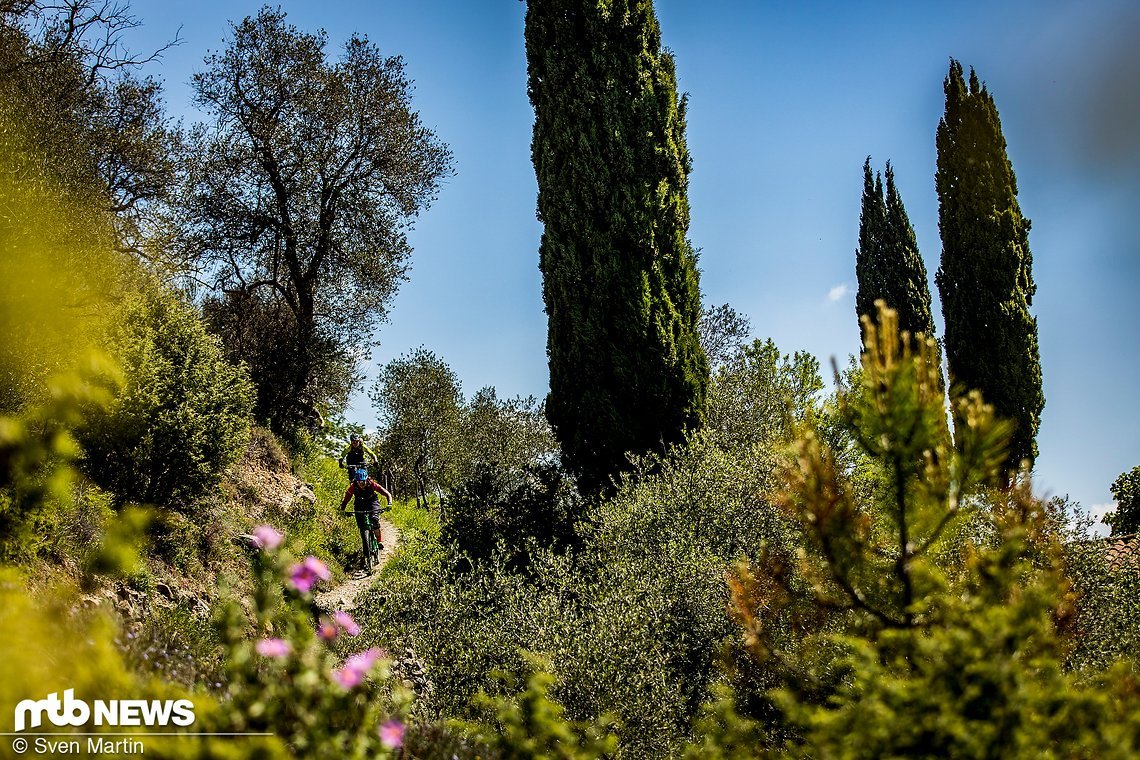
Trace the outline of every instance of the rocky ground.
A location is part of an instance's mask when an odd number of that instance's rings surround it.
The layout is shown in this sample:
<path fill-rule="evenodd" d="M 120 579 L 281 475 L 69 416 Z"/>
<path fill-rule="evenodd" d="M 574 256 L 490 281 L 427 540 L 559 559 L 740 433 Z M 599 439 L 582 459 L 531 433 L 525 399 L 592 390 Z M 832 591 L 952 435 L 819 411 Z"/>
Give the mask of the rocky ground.
<path fill-rule="evenodd" d="M 391 556 L 399 542 L 399 532 L 395 526 L 386 520 L 381 519 L 383 546 L 378 564 L 372 573 L 367 575 L 360 573 L 352 574 L 346 581 L 331 589 L 317 594 L 314 601 L 319 608 L 329 611 L 343 610 L 348 611 L 354 608 L 360 595 L 374 584 L 380 569 Z"/>

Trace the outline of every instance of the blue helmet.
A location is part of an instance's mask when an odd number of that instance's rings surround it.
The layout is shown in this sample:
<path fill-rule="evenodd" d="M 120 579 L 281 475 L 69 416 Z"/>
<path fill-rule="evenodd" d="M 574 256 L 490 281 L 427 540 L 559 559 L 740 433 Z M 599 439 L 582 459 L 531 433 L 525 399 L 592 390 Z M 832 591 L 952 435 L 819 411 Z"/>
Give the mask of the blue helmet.
<path fill-rule="evenodd" d="M 364 482 L 368 480 L 368 473 L 365 468 L 361 467 L 354 470 L 353 475 L 353 480 L 356 482 Z"/>

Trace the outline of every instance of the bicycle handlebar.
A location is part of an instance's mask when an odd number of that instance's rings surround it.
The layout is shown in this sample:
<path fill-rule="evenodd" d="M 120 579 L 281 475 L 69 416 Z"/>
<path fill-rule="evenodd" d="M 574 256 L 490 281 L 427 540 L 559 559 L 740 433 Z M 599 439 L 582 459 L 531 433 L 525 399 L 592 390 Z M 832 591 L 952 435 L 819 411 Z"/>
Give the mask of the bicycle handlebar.
<path fill-rule="evenodd" d="M 343 457 L 337 460 L 338 465 L 341 469 L 345 469 L 351 467 L 373 466 L 378 467 L 380 463 L 379 459 L 374 457 L 371 462 L 348 463 L 344 461 Z"/>

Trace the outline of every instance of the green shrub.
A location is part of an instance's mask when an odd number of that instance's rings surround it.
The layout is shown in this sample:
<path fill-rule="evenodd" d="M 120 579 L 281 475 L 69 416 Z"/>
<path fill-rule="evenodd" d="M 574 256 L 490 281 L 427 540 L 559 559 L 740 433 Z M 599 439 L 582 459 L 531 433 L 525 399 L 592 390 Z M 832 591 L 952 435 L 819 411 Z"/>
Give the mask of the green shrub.
<path fill-rule="evenodd" d="M 446 550 L 428 531 L 406 530 L 401 545 L 380 576 L 383 590 L 366 597 L 359 613 L 374 622 L 369 641 L 411 648 L 423 659 L 433 690 L 424 705 L 431 717 L 491 720 L 475 699 L 481 692 L 499 699 L 514 699 L 512 689 L 491 674 L 501 670 L 514 685 L 525 682 L 531 667 L 519 651 L 533 651 L 550 661 L 554 674 L 548 696 L 564 707 L 567 720 L 594 722 L 611 713 L 624 757 L 672 757 L 682 750 L 693 720 L 711 685 L 721 680 L 716 654 L 734 628 L 725 613 L 728 595 L 724 580 L 727 568 L 741 553 L 755 551 L 767 543 L 787 544 L 791 523 L 762 495 L 770 486 L 776 456 L 757 447 L 751 457 L 732 457 L 703 436 L 672 456 L 640 461 L 641 473 L 622 486 L 617 496 L 588 512 L 579 549 L 559 556 L 530 539 L 496 543 L 469 572 L 455 574 L 461 556 L 456 549 Z M 514 564 L 521 549 L 529 559 L 524 573 Z M 508 497 L 498 502 L 505 511 L 515 506 Z"/>
<path fill-rule="evenodd" d="M 167 683 L 180 685 L 189 689 L 219 689 L 222 684 L 225 653 L 219 634 L 209 619 L 199 617 L 185 607 L 178 605 L 164 606 L 154 605 L 127 630 L 119 630 L 115 642 L 127 667 L 141 675 L 152 675 Z"/>
<path fill-rule="evenodd" d="M 859 384 L 838 394 L 840 417 L 865 453 L 882 463 L 893 498 L 876 505 L 859 504 L 829 448 L 807 430 L 786 470 L 785 504 L 798 518 L 813 550 L 801 553 L 793 572 L 808 585 L 793 586 L 779 566 L 742 567 L 733 585 L 733 610 L 744 631 L 743 642 L 760 670 L 780 674 L 782 686 L 767 693 L 778 712 L 768 724 L 742 715 L 728 696 L 704 717 L 705 738 L 692 747 L 694 757 L 960 757 L 964 758 L 1133 757 L 1140 748 L 1140 710 L 1135 709 L 1136 679 L 1126 666 L 1074 676 L 1063 669 L 1066 646 L 1056 627 L 1073 613 L 1054 518 L 1030 493 L 1027 474 L 998 491 L 989 486 L 1005 483 L 1004 463 L 1010 430 L 976 394 L 955 402 L 956 446 L 949 442 L 935 343 L 900 344 L 894 311 L 881 310 L 877 326 L 864 316 L 866 345 Z M 991 524 L 979 542 L 953 528 L 970 514 Z M 788 625 L 798 625 L 805 634 L 788 644 Z M 813 611 L 829 625 L 804 625 Z M 960 548 L 954 552 L 938 551 L 947 539 Z"/>
<path fill-rule="evenodd" d="M 614 498 L 589 506 L 571 503 L 558 478 L 542 479 L 536 471 L 486 470 L 455 492 L 445 505 L 439 536 L 411 531 L 383 571 L 380 590 L 366 598 L 360 612 L 374 621 L 373 641 L 411 648 L 423 659 L 433 690 L 423 701 L 431 717 L 491 720 L 476 698 L 482 693 L 497 699 L 514 699 L 511 689 L 491 674 L 500 670 L 510 683 L 523 684 L 532 668 L 520 651 L 536 652 L 552 664 L 549 697 L 563 707 L 567 720 L 593 722 L 611 714 L 624 758 L 678 756 L 691 736 L 691 723 L 714 685 L 725 680 L 718 666 L 720 649 L 735 630 L 725 611 L 729 597 L 725 574 L 741 555 L 759 556 L 766 547 L 777 547 L 790 556 L 798 540 L 794 525 L 772 500 L 789 420 L 809 416 L 814 385 L 804 379 L 802 394 L 771 391 L 766 407 L 754 406 L 756 428 L 745 437 L 706 432 L 666 455 L 640 458 L 633 463 L 634 475 L 621 483 Z M 769 350 L 766 374 L 784 378 L 786 387 L 799 387 L 793 376 L 810 375 L 813 367 L 805 361 L 777 363 L 778 354 Z M 583 514 L 573 535 L 565 534 L 565 515 Z M 467 558 L 476 560 L 468 572 L 455 573 Z M 549 547 L 560 543 L 571 551 L 555 554 Z"/>
<path fill-rule="evenodd" d="M 83 469 L 94 480 L 123 500 L 174 506 L 184 509 L 218 483 L 224 469 L 240 455 L 247 439 L 253 390 L 245 371 L 226 362 L 216 339 L 210 336 L 192 308 L 178 297 L 152 285 L 137 293 L 124 307 L 108 341 L 112 352 L 124 369 L 125 384 L 107 410 L 87 422 L 78 431 L 84 453 Z"/>
<path fill-rule="evenodd" d="M 527 657 L 534 671 L 527 678 L 525 688 L 519 690 L 519 684 L 508 676 L 503 676 L 512 691 L 518 690 L 518 695 L 506 697 L 492 697 L 482 694 L 476 702 L 493 714 L 489 725 L 476 726 L 475 733 L 492 751 L 505 760 L 525 760 L 547 758 L 562 760 L 592 760 L 612 756 L 618 746 L 617 738 L 610 730 L 613 720 L 605 718 L 596 722 L 574 722 L 567 720 L 563 707 L 550 697 L 550 690 L 557 680 L 549 670 L 551 664 L 537 657 Z"/>
<path fill-rule="evenodd" d="M 1076 538 L 1069 534 L 1064 553 L 1066 578 L 1071 582 L 1074 596 L 1074 613 L 1063 630 L 1069 647 L 1067 666 L 1079 672 L 1095 674 L 1122 660 L 1130 662 L 1133 668 L 1138 668 L 1140 647 L 1140 563 L 1126 551 L 1112 556 L 1107 550 L 1112 539 L 1089 539 L 1086 534 Z"/>
<path fill-rule="evenodd" d="M 198 630 L 201 623 L 174 609 L 156 614 L 138 632 L 120 632 L 114 616 L 100 606 L 84 611 L 67 588 L 39 594 L 34 601 L 22 588 L 25 580 L 9 570 L 0 574 L 0 709 L 10 716 L 19 701 L 71 689 L 82 700 L 145 699 L 191 699 L 195 709 L 194 733 L 144 740 L 147 754 L 162 757 L 307 758 L 394 757 L 408 712 L 410 693 L 391 678 L 390 660 L 379 650 L 345 661 L 314 631 L 309 590 L 298 583 L 298 565 L 282 550 L 267 550 L 257 556 L 252 600 L 229 599 L 221 608 L 215 637 Z M 209 684 L 214 694 L 186 690 L 185 683 L 203 678 L 218 679 Z M 245 737 L 210 736 L 235 732 L 265 734 Z M 93 734 L 117 731 L 116 727 L 94 727 Z"/>
<path fill-rule="evenodd" d="M 493 466 L 483 466 L 447 499 L 441 522 L 441 539 L 447 545 L 454 544 L 470 561 L 487 561 L 501 543 L 510 555 L 509 567 L 520 567 L 528 564 L 527 549 L 529 543 L 565 550 L 575 539 L 573 521 L 579 513 L 580 501 L 570 481 L 559 465 L 551 463 L 508 470 Z"/>

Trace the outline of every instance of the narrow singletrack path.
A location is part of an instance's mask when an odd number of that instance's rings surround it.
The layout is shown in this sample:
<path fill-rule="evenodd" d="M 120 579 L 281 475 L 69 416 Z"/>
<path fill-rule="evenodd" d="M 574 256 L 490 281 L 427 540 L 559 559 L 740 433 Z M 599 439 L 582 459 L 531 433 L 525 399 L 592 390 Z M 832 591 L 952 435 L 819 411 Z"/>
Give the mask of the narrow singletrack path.
<path fill-rule="evenodd" d="M 342 584 L 315 595 L 314 602 L 318 608 L 331 612 L 339 610 L 348 611 L 354 609 L 361 595 L 375 584 L 380 570 L 393 553 L 400 540 L 399 530 L 390 521 L 380 518 L 383 540 L 383 545 L 378 564 L 371 575 L 352 575 Z"/>

